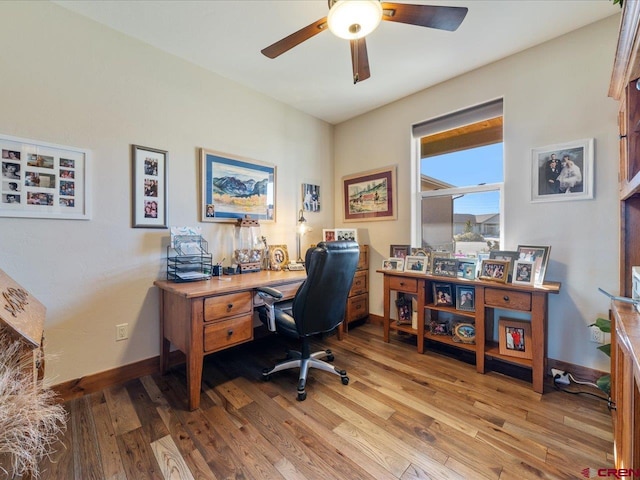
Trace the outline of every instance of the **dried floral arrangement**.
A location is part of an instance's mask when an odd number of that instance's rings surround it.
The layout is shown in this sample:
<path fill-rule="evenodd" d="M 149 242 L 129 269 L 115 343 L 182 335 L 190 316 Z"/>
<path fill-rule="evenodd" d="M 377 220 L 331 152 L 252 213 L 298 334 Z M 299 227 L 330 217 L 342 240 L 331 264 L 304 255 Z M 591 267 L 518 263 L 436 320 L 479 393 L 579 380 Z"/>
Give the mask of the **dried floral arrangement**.
<path fill-rule="evenodd" d="M 67 414 L 62 405 L 56 403 L 54 391 L 46 387 L 42 380 L 35 381 L 31 366 L 32 358 L 30 352 L 25 356 L 22 341 L 14 339 L 7 329 L 0 326 L 0 479 L 11 478 L 27 474 L 36 479 L 40 476 L 40 460 L 52 454 L 59 435 L 66 429 Z"/>

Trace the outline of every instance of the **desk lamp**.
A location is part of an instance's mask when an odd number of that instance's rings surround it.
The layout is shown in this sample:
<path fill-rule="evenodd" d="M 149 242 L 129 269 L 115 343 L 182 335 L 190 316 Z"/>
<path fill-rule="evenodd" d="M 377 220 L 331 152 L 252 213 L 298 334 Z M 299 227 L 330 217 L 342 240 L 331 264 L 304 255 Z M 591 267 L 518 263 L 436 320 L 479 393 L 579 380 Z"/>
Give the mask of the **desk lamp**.
<path fill-rule="evenodd" d="M 304 264 L 304 261 L 301 256 L 301 239 L 309 229 L 308 227 L 306 218 L 304 216 L 304 210 L 300 208 L 299 213 L 299 217 L 297 221 L 297 261 L 295 262 L 299 263 Z"/>

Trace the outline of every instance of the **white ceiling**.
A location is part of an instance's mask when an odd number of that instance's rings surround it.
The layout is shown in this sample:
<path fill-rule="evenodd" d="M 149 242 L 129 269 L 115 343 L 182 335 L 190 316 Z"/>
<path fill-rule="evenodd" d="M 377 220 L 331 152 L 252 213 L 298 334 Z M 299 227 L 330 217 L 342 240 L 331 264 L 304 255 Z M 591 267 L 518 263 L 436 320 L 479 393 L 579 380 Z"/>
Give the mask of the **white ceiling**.
<path fill-rule="evenodd" d="M 441 82 L 620 12 L 620 8 L 609 0 L 471 0 L 447 1 L 401 0 L 397 2 L 433 5 L 466 6 L 470 10 L 456 33 L 392 22 L 384 22 L 366 38 L 372 77 L 353 86 L 349 43 L 326 30 L 273 60 L 261 55 L 261 49 L 328 14 L 327 0 L 226 0 L 194 1 L 150 0 L 142 1 L 106 0 L 53 0 L 58 4 L 112 28 L 288 104 L 295 108 L 331 123 L 336 124 Z"/>

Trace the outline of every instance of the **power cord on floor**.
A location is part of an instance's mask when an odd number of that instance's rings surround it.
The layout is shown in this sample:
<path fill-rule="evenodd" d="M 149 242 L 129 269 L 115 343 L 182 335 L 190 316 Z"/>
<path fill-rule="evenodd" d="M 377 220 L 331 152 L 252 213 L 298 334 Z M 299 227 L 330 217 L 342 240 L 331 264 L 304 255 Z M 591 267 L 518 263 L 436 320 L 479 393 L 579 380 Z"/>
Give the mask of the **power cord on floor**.
<path fill-rule="evenodd" d="M 593 387 L 600 391 L 596 383 L 576 379 L 572 374 L 560 370 L 552 369 L 553 381 L 556 389 L 564 392 L 576 395 L 581 394 L 590 395 L 604 401 L 609 402 L 609 398 L 583 389 L 577 390 L 570 388 L 572 383 L 579 385 L 583 385 Z"/>

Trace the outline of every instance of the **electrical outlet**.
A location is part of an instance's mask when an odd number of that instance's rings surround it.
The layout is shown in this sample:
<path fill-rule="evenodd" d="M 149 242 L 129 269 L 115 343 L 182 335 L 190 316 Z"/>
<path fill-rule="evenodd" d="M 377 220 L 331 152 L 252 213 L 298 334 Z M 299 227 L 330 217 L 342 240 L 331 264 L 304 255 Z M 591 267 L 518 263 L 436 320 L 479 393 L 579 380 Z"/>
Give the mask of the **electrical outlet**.
<path fill-rule="evenodd" d="M 600 344 L 604 344 L 605 342 L 605 333 L 597 327 L 595 326 L 590 326 L 590 341 L 596 343 Z"/>
<path fill-rule="evenodd" d="M 128 323 L 124 323 L 126 324 L 122 324 L 116 325 L 116 341 L 119 341 L 128 339 Z"/>

